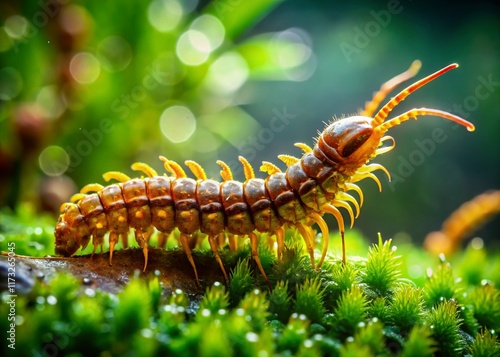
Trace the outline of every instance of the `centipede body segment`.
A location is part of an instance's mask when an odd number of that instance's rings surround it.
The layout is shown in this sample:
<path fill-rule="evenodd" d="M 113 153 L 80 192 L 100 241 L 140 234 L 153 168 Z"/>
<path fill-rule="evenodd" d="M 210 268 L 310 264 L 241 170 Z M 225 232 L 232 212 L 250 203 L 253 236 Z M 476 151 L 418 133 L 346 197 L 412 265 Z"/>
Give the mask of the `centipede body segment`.
<path fill-rule="evenodd" d="M 220 160 L 222 182 L 207 178 L 204 169 L 193 160 L 185 163 L 195 177 L 191 179 L 179 164 L 160 156 L 168 175 L 161 175 L 144 163 L 134 163 L 131 169 L 142 172 L 143 178 L 131 178 L 121 172 L 109 172 L 103 175 L 106 181 L 114 179 L 117 183 L 106 186 L 91 184 L 86 186 L 61 208 L 62 212 L 55 228 L 56 254 L 70 256 L 93 241 L 94 251 L 103 244 L 105 235 L 109 232 L 110 265 L 115 245 L 120 239 L 125 248 L 130 227 L 134 230 L 136 240 L 144 254 L 144 271 L 147 267 L 149 239 L 156 229 L 159 233 L 159 244 L 163 246 L 167 238 L 176 228 L 180 236 L 179 240 L 193 269 L 197 282 L 198 274 L 189 243 L 192 237 L 200 232 L 206 235 L 214 255 L 226 279 L 227 275 L 218 252 L 220 244 L 228 237 L 230 246 L 234 248 L 235 240 L 249 236 L 252 256 L 265 279 L 270 284 L 260 262 L 258 251 L 259 233 L 265 233 L 276 238 L 278 260 L 283 254 L 285 229 L 297 229 L 303 238 L 313 267 L 320 268 L 327 254 L 329 229 L 322 216 L 326 213 L 335 216 L 342 239 L 342 261 L 346 262 L 344 235 L 344 220 L 339 208 L 347 210 L 352 223 L 358 217 L 364 194 L 356 182 L 366 178 L 374 179 L 381 191 L 381 183 L 373 172 L 379 170 L 389 173 L 382 165 L 368 162 L 378 155 L 388 152 L 395 146 L 394 138 L 384 135 L 388 130 L 413 117 L 432 115 L 455 121 L 473 132 L 473 124 L 450 113 L 428 108 L 413 109 L 386 121 L 393 108 L 410 94 L 458 65 L 452 64 L 412 84 L 395 96 L 372 117 L 374 112 L 390 91 L 416 74 L 421 65 L 416 60 L 408 70 L 385 83 L 358 115 L 334 121 L 320 133 L 313 147 L 303 143 L 295 144 L 304 152 L 300 158 L 287 155 L 278 156 L 288 166 L 284 172 L 274 164 L 264 161 L 259 169 L 268 175 L 263 178 L 257 178 L 251 165 L 245 158 L 239 157 L 245 176 L 245 182 L 235 180 L 228 165 Z M 314 254 L 316 234 L 312 227 L 316 223 L 323 236 L 321 255 L 317 265 Z M 360 202 L 347 191 L 356 191 Z"/>

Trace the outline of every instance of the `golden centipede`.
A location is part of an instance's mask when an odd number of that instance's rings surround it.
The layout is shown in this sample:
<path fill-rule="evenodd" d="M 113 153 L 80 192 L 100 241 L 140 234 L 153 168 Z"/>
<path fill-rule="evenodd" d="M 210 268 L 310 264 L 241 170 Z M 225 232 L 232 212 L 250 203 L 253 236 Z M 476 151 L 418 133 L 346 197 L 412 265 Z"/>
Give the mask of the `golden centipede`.
<path fill-rule="evenodd" d="M 380 164 L 368 163 L 375 157 L 395 148 L 395 139 L 384 134 L 391 128 L 417 116 L 437 116 L 456 122 L 473 131 L 474 125 L 454 114 L 434 109 L 422 108 L 410 110 L 391 119 L 387 119 L 390 112 L 410 94 L 448 71 L 457 68 L 458 64 L 451 64 L 405 88 L 373 115 L 380 104 L 395 87 L 416 75 L 421 63 L 416 60 L 409 69 L 383 84 L 359 114 L 331 122 L 318 136 L 313 147 L 303 143 L 294 144 L 304 152 L 300 158 L 288 155 L 278 156 L 287 167 L 285 172 L 271 162 L 263 162 L 260 170 L 268 175 L 264 178 L 257 178 L 251 165 L 245 158 L 239 157 L 245 176 L 245 182 L 234 180 L 229 166 L 220 160 L 222 182 L 208 178 L 201 166 L 192 160 L 184 162 L 196 178 L 189 178 L 180 164 L 160 156 L 169 175 L 161 175 L 144 163 L 133 163 L 132 169 L 144 173 L 143 178 L 131 178 L 121 172 L 109 172 L 103 175 L 106 182 L 114 178 L 118 183 L 108 185 L 90 184 L 83 187 L 80 193 L 73 196 L 70 203 L 63 204 L 55 230 L 55 252 L 68 257 L 87 246 L 92 238 L 94 250 L 103 244 L 105 235 L 109 233 L 110 265 L 116 243 L 121 239 L 125 248 L 130 227 L 134 230 L 137 243 L 143 250 L 145 271 L 148 263 L 148 240 L 155 230 L 159 232 L 159 246 L 176 228 L 180 235 L 180 243 L 192 267 L 198 283 L 198 275 L 189 242 L 192 237 L 200 232 L 207 236 L 212 251 L 226 279 L 227 275 L 218 252 L 220 240 L 250 238 L 251 255 L 264 278 L 270 284 L 260 262 L 258 251 L 259 233 L 266 233 L 276 239 L 278 260 L 283 254 L 285 229 L 296 229 L 303 238 L 313 267 L 320 268 L 327 254 L 329 229 L 322 215 L 331 213 L 336 219 L 342 240 L 342 261 L 346 262 L 344 235 L 344 220 L 339 208 L 347 210 L 352 223 L 358 217 L 364 194 L 356 182 L 368 178 L 374 179 L 381 191 L 381 184 L 374 171 L 383 170 L 390 179 L 389 172 Z M 314 255 L 315 235 L 312 225 L 318 225 L 323 237 L 321 256 L 317 264 Z M 347 191 L 357 191 L 359 202 Z"/>

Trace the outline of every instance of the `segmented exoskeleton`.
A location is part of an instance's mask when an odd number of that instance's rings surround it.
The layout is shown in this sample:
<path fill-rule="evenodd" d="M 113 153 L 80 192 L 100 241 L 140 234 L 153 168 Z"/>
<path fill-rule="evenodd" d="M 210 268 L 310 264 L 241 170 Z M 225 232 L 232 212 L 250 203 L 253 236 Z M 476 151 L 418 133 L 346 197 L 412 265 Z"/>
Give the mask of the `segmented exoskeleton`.
<path fill-rule="evenodd" d="M 449 216 L 442 224 L 441 230 L 429 233 L 425 239 L 424 246 L 428 251 L 438 254 L 442 253 L 447 254 L 451 254 L 459 248 L 462 239 L 476 229 L 490 217 L 496 214 L 500 213 L 500 190 L 494 190 L 483 193 L 464 203 Z"/>
<path fill-rule="evenodd" d="M 320 133 L 313 148 L 303 143 L 294 144 L 305 152 L 300 158 L 284 155 L 278 156 L 287 166 L 285 173 L 271 162 L 263 162 L 260 170 L 268 174 L 264 179 L 256 178 L 252 167 L 244 157 L 238 158 L 244 167 L 245 182 L 235 181 L 227 164 L 219 161 L 223 183 L 209 179 L 200 165 L 192 161 L 185 162 L 196 178 L 189 178 L 179 164 L 162 157 L 165 168 L 171 175 L 159 175 L 148 164 L 134 163 L 131 169 L 141 171 L 148 177 L 132 179 L 118 171 L 104 174 L 105 180 L 115 179 L 120 182 L 104 187 L 98 184 L 87 185 L 71 199 L 73 203 L 64 204 L 55 230 L 56 242 L 56 253 L 71 256 L 81 247 L 86 247 L 93 236 L 94 250 L 103 243 L 104 235 L 109 231 L 110 265 L 115 245 L 120 236 L 125 246 L 129 228 L 134 228 L 136 241 L 143 250 L 146 270 L 148 257 L 148 239 L 156 228 L 160 233 L 160 246 L 175 228 L 180 232 L 180 241 L 198 281 L 198 275 L 189 244 L 190 237 L 200 231 L 207 235 L 212 250 L 226 279 L 227 275 L 218 253 L 218 241 L 226 235 L 250 238 L 252 256 L 264 277 L 269 282 L 260 262 L 257 249 L 259 236 L 255 232 L 265 232 L 276 237 L 278 259 L 283 255 L 285 228 L 296 228 L 302 235 L 313 267 L 321 267 L 327 252 L 329 229 L 321 215 L 328 213 L 336 218 L 342 239 L 342 259 L 345 264 L 344 221 L 338 207 L 347 210 L 353 223 L 363 202 L 362 190 L 354 183 L 367 177 L 375 180 L 381 191 L 381 183 L 373 172 L 380 169 L 389 176 L 388 170 L 378 164 L 368 164 L 369 160 L 394 148 L 394 138 L 384 135 L 389 129 L 413 117 L 431 115 L 442 117 L 457 122 L 473 132 L 474 126 L 462 118 L 446 112 L 428 108 L 413 109 L 385 122 L 392 109 L 414 91 L 459 65 L 452 64 L 409 86 L 394 97 L 372 118 L 373 113 L 389 92 L 402 82 L 414 76 L 420 67 L 420 61 L 415 61 L 409 69 L 384 84 L 359 115 L 333 121 Z M 315 231 L 311 228 L 316 223 L 322 232 L 323 242 L 321 257 L 316 266 L 314 256 Z M 358 192 L 360 203 L 346 192 L 351 190 Z M 356 207 L 355 215 L 349 203 Z M 381 145 L 388 141 L 392 143 L 388 146 Z"/>

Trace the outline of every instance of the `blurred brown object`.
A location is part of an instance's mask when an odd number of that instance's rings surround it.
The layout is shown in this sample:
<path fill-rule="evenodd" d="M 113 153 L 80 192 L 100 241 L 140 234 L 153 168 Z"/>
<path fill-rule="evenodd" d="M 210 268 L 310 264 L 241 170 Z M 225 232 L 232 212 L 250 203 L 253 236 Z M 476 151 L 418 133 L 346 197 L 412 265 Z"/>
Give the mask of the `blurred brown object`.
<path fill-rule="evenodd" d="M 427 251 L 436 254 L 444 253 L 445 255 L 455 252 L 460 246 L 461 240 L 486 221 L 490 217 L 500 212 L 500 189 L 493 191 L 488 191 L 475 197 L 471 200 L 463 204 L 445 220 L 440 231 L 432 232 L 427 235 L 424 242 L 424 246 Z"/>
<path fill-rule="evenodd" d="M 28 154 L 38 150 L 47 134 L 49 129 L 49 120 L 44 116 L 42 108 L 36 104 L 32 103 L 25 103 L 18 106 L 14 111 L 12 120 L 15 132 L 19 140 L 22 154 Z"/>
<path fill-rule="evenodd" d="M 42 179 L 39 189 L 40 208 L 44 211 L 50 212 L 56 215 L 60 214 L 60 207 L 63 203 L 68 201 L 72 194 L 77 191 L 77 187 L 73 180 L 67 176 L 63 175 L 64 176 L 50 177 L 46 177 Z"/>

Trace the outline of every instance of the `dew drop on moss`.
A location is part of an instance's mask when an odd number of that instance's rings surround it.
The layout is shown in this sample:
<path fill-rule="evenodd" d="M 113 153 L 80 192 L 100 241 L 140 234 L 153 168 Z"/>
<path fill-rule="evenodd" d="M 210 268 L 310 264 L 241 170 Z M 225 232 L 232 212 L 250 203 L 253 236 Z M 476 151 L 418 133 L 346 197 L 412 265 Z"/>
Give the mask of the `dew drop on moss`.
<path fill-rule="evenodd" d="M 93 281 L 92 279 L 86 277 L 84 278 L 83 279 L 83 284 L 86 285 L 91 285 Z"/>

